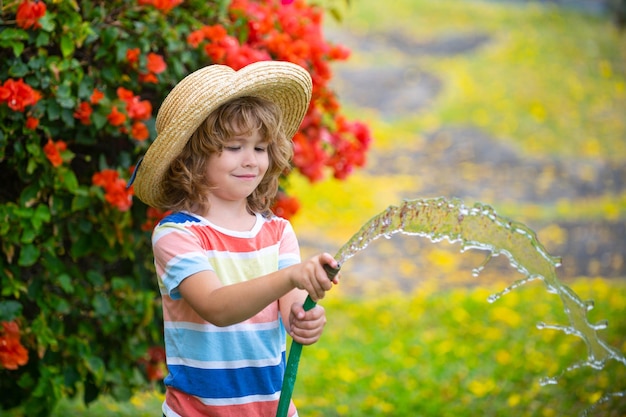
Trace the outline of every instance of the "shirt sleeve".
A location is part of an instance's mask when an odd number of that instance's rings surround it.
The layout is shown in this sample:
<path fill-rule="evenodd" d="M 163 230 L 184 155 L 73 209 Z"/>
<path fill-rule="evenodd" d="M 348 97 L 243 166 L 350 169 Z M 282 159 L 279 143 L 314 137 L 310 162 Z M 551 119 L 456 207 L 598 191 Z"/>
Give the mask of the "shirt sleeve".
<path fill-rule="evenodd" d="M 215 271 L 208 260 L 206 252 L 202 247 L 200 240 L 192 231 L 179 224 L 165 223 L 156 227 L 153 234 L 152 241 L 156 272 L 159 279 L 159 284 L 161 291 L 166 293 L 173 299 L 181 299 L 178 288 L 181 282 L 188 277 L 196 273 L 207 270 Z"/>
<path fill-rule="evenodd" d="M 278 269 L 282 269 L 301 262 L 301 259 L 299 245 L 296 234 L 291 224 L 287 220 L 283 220 L 285 223 L 280 241 L 279 256 L 279 262 Z"/>

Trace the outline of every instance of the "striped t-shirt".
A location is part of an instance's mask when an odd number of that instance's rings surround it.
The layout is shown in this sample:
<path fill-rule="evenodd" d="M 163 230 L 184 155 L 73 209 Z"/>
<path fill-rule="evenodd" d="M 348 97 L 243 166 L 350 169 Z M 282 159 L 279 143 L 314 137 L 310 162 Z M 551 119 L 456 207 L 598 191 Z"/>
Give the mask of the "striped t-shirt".
<path fill-rule="evenodd" d="M 202 319 L 181 297 L 178 288 L 181 281 L 195 273 L 206 270 L 215 272 L 224 286 L 258 277 L 300 262 L 299 247 L 294 231 L 287 220 L 277 217 L 265 218 L 257 213 L 255 227 L 245 232 L 227 230 L 191 213 L 179 212 L 166 217 L 154 229 L 152 241 L 159 286 L 162 297 L 166 359 L 169 374 L 164 380 L 167 390 L 163 410 L 165 416 L 262 417 L 275 415 L 284 375 L 286 336 L 277 300 L 247 321 L 225 327 L 218 327 Z M 298 415 L 292 403 L 289 416 Z"/>

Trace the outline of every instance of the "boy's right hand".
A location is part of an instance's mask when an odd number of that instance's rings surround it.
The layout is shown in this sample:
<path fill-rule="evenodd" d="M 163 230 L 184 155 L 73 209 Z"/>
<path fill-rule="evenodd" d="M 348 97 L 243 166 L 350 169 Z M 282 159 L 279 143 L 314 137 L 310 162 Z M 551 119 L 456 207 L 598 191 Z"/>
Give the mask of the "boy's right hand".
<path fill-rule="evenodd" d="M 333 283 L 338 285 L 340 273 L 330 280 L 323 265 L 327 264 L 333 268 L 338 268 L 338 264 L 332 255 L 326 253 L 322 253 L 311 258 L 299 265 L 300 269 L 296 271 L 292 280 L 293 285 L 297 288 L 307 291 L 312 300 L 316 302 L 324 298 L 325 292 L 331 289 Z"/>

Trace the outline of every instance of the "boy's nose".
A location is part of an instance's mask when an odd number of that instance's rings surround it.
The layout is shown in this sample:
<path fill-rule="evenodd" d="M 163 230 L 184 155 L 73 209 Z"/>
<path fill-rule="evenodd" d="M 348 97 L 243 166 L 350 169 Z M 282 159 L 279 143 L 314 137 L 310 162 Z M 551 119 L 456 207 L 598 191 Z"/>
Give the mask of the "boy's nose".
<path fill-rule="evenodd" d="M 255 166 L 258 162 L 256 153 L 254 149 L 250 149 L 252 150 L 246 150 L 244 153 L 243 165 L 246 166 Z"/>

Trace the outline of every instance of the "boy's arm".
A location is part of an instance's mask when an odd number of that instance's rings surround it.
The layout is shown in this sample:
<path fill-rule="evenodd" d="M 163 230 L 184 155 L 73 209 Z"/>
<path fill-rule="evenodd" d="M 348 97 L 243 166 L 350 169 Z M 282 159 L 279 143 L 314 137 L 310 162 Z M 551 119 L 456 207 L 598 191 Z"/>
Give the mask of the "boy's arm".
<path fill-rule="evenodd" d="M 324 297 L 324 293 L 332 288 L 332 282 L 327 277 L 322 265 L 328 263 L 335 266 L 336 262 L 330 254 L 323 253 L 306 261 L 251 280 L 231 285 L 223 286 L 215 273 L 207 270 L 196 273 L 183 280 L 178 287 L 180 294 L 191 307 L 204 319 L 218 326 L 226 326 L 241 322 L 255 315 L 268 305 L 296 288 L 304 290 L 316 301 Z"/>

